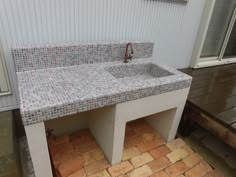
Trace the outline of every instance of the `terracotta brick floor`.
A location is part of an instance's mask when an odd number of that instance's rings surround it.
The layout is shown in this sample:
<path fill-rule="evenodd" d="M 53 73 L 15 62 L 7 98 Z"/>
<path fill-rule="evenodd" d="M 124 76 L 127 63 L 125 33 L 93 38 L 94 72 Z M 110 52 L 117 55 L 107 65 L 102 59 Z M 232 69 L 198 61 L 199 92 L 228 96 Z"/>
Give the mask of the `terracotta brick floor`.
<path fill-rule="evenodd" d="M 196 153 L 181 139 L 177 139 L 167 144 L 164 139 L 147 124 L 144 120 L 140 119 L 141 120 L 134 121 L 127 124 L 122 162 L 117 165 L 111 166 L 104 156 L 104 155 L 89 130 L 81 130 L 70 135 L 55 137 L 50 137 L 48 140 L 49 148 L 53 164 L 55 167 L 57 173 L 57 177 L 223 177 L 218 171 L 213 169 L 201 156 Z"/>

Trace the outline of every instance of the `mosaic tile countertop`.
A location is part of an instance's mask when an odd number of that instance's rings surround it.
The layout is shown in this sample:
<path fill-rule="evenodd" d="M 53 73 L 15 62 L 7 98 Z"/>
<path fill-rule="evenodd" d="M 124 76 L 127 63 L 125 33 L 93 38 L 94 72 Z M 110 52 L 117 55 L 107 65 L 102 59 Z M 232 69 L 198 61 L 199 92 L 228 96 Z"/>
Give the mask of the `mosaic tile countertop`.
<path fill-rule="evenodd" d="M 170 67 L 162 65 L 152 65 L 152 59 L 139 59 L 126 64 L 120 61 L 90 64 L 85 64 L 73 66 L 50 68 L 21 72 L 17 72 L 20 97 L 20 107 L 23 123 L 24 125 L 28 125 L 73 114 L 94 109 L 129 101 L 153 95 L 156 95 L 171 91 L 190 87 L 191 81 L 191 77 L 180 72 Z M 154 76 L 149 78 L 144 74 L 139 73 L 148 72 L 137 67 L 138 65 L 148 66 L 150 74 Z M 163 74 L 167 76 L 158 78 L 158 74 Z M 132 76 L 135 71 L 137 76 Z M 158 67 L 159 69 L 154 69 L 151 67 Z M 120 73 L 129 71 L 123 75 Z M 122 70 L 125 66 L 127 70 Z"/>

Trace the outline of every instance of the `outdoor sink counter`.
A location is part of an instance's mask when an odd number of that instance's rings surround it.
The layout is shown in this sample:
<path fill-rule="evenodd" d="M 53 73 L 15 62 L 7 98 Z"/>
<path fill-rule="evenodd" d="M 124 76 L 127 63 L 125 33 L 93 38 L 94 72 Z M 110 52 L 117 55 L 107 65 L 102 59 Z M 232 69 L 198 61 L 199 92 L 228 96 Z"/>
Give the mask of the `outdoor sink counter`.
<path fill-rule="evenodd" d="M 126 42 L 90 44 L 64 44 L 20 46 L 13 49 L 13 55 L 15 60 L 16 66 L 20 100 L 20 110 L 27 137 L 36 177 L 52 177 L 45 132 L 44 121 L 91 110 L 89 118 L 89 127 L 105 154 L 108 160 L 113 164 L 119 163 L 121 160 L 126 122 L 139 118 L 150 116 L 147 120 L 154 128 L 158 130 L 167 141 L 172 140 L 175 136 L 183 109 L 191 83 L 192 78 L 168 66 L 156 64 L 151 57 L 153 49 L 153 43 L 149 42 L 135 41 L 133 44 L 135 57 L 140 59 L 135 59 L 129 63 L 123 63 L 125 46 Z"/>
<path fill-rule="evenodd" d="M 44 69 L 17 73 L 20 96 L 20 107 L 22 118 L 24 125 L 28 125 L 81 112 L 116 104 L 153 95 L 157 95 L 163 93 L 181 89 L 189 87 L 191 81 L 190 77 L 169 67 L 162 65 L 157 65 L 160 67 L 155 69 L 160 72 L 160 77 L 145 77 L 145 73 L 137 73 L 137 75 L 120 78 L 116 78 L 105 69 L 118 68 L 124 68 L 122 72 L 127 72 L 123 74 L 135 74 L 135 70 L 125 70 L 126 66 L 136 68 L 137 65 L 145 67 L 143 64 L 150 64 L 151 59 L 139 59 L 127 64 L 120 62 L 109 62 L 97 64 L 83 64 L 83 65 Z M 169 76 L 165 76 L 168 70 Z M 161 77 L 162 71 L 165 77 Z"/>

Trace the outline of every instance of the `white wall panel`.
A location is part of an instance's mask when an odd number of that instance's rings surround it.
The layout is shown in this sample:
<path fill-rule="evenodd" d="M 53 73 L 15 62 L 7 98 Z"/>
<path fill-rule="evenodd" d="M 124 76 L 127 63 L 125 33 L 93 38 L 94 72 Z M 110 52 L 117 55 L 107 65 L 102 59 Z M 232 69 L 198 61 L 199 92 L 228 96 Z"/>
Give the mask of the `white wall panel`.
<path fill-rule="evenodd" d="M 83 42 L 105 40 L 150 40 L 155 42 L 155 48 L 154 57 L 158 62 L 167 64 L 177 68 L 181 68 L 189 66 L 192 51 L 205 0 L 191 0 L 186 5 L 155 0 L 0 0 L 0 48 L 4 53 L 5 58 L 13 91 L 13 95 L 0 97 L 0 110 L 7 109 L 17 106 L 18 101 L 16 96 L 17 92 L 15 80 L 15 71 L 11 54 L 11 47 L 17 44 L 44 43 L 51 43 L 73 41 L 78 41 Z"/>

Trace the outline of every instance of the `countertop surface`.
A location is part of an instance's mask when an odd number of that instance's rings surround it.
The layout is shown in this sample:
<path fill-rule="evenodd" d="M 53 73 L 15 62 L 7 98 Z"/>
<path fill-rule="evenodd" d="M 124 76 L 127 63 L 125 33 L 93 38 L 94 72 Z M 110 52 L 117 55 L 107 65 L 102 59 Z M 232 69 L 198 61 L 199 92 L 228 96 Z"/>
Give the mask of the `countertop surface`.
<path fill-rule="evenodd" d="M 118 79 L 111 75 L 105 68 L 118 65 L 132 65 L 146 63 L 153 63 L 152 59 L 146 59 L 138 59 L 131 62 L 132 63 L 125 64 L 120 61 L 116 62 L 109 62 L 93 64 L 85 64 L 73 66 L 35 70 L 33 71 L 17 72 L 20 100 L 20 108 L 23 124 L 28 125 L 73 114 L 120 103 L 145 97 L 190 87 L 192 78 L 191 77 L 165 65 L 158 65 L 159 67 L 164 69 L 173 74 L 173 75 L 157 78 L 152 78 L 140 81 L 140 78 L 133 77 L 132 80 Z"/>

